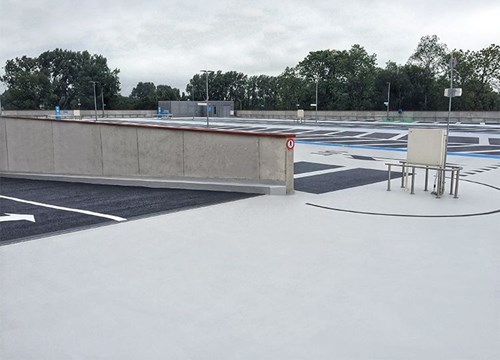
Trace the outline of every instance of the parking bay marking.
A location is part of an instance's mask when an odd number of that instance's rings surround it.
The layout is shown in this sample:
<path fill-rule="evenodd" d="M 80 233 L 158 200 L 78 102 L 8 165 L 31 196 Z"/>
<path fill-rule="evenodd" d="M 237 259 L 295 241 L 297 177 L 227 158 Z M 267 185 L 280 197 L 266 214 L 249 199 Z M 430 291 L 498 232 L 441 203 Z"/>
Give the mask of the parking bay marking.
<path fill-rule="evenodd" d="M 96 212 L 65 207 L 54 205 L 41 203 L 22 199 L 11 197 L 0 195 L 0 198 L 13 201 L 30 204 L 43 207 L 50 208 L 58 210 L 73 212 L 99 217 L 105 218 L 119 222 L 126 221 L 127 219 L 120 217 L 112 215 L 104 214 Z"/>
<path fill-rule="evenodd" d="M 19 214 L 5 213 L 5 216 L 0 216 L 0 222 L 15 221 L 26 221 L 35 222 L 35 218 L 33 215 L 27 214 Z"/>

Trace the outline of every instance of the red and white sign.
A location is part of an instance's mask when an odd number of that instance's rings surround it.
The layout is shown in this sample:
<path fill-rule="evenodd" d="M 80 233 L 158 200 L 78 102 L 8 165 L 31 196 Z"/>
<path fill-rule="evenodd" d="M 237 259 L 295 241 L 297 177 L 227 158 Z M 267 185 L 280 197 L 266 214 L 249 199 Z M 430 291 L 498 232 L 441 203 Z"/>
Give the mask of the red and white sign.
<path fill-rule="evenodd" d="M 289 137 L 286 141 L 286 147 L 289 151 L 290 150 L 294 149 L 295 143 L 294 139 L 290 138 Z"/>

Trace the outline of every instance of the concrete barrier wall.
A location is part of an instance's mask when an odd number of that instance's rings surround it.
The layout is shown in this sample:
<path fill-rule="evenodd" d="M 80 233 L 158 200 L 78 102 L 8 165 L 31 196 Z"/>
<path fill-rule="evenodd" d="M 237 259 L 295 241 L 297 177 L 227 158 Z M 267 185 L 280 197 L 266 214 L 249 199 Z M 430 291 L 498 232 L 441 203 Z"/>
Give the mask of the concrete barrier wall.
<path fill-rule="evenodd" d="M 387 120 L 387 112 L 383 111 L 318 111 L 318 120 L 343 120 L 347 121 L 366 120 Z M 447 121 L 448 117 L 448 112 L 444 111 L 405 111 L 401 114 L 391 110 L 389 113 L 389 120 L 409 120 L 431 122 L 438 122 Z M 496 111 L 486 112 L 470 112 L 452 111 L 449 121 L 456 122 L 460 122 L 479 123 L 483 122 L 494 123 L 500 123 L 500 112 Z M 238 110 L 235 116 L 247 118 L 289 119 L 297 119 L 297 111 L 269 111 L 247 110 Z M 316 113 L 313 109 L 312 111 L 305 111 L 305 119 L 316 119 Z"/>
<path fill-rule="evenodd" d="M 379 120 L 387 119 L 387 115 L 386 111 L 318 111 L 318 120 L 325 120 L 329 119 L 354 121 L 359 120 L 370 120 L 374 119 Z M 404 111 L 401 115 L 394 110 L 389 113 L 389 119 L 394 121 L 410 119 L 416 121 L 434 122 L 439 121 L 447 121 L 448 115 L 448 111 Z M 450 120 L 454 122 L 458 121 L 462 122 L 479 123 L 483 122 L 500 123 L 500 111 L 480 112 L 482 111 L 452 111 Z M 287 119 L 297 119 L 297 110 L 275 111 L 238 110 L 235 115 L 239 117 L 252 118 Z M 156 117 L 156 110 L 105 110 L 105 117 L 115 118 L 116 117 Z M 3 110 L 3 116 L 51 117 L 55 116 L 55 110 Z M 86 118 L 93 118 L 95 115 L 94 110 L 82 110 L 81 115 Z M 313 110 L 305 110 L 305 119 L 315 119 L 317 113 Z M 102 118 L 102 111 L 98 110 L 98 117 Z M 67 114 L 71 115 L 74 113 L 70 110 Z M 60 113 L 64 118 L 64 110 Z"/>
<path fill-rule="evenodd" d="M 280 185 L 289 193 L 293 192 L 293 150 L 286 150 L 286 139 L 295 135 L 232 132 L 200 129 L 201 130 L 164 127 L 153 127 L 95 122 L 0 117 L 0 174 L 51 175 L 94 178 L 115 178 L 168 180 L 169 179 L 202 179 L 209 182 L 214 180 L 247 182 Z"/>

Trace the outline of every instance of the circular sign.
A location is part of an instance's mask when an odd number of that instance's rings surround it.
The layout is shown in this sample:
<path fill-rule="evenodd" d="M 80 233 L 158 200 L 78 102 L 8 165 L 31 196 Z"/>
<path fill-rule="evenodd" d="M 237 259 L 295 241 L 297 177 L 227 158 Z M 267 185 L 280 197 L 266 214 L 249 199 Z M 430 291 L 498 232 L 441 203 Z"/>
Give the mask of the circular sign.
<path fill-rule="evenodd" d="M 290 150 L 294 149 L 295 143 L 294 139 L 290 138 L 286 140 L 286 147 L 289 151 Z"/>

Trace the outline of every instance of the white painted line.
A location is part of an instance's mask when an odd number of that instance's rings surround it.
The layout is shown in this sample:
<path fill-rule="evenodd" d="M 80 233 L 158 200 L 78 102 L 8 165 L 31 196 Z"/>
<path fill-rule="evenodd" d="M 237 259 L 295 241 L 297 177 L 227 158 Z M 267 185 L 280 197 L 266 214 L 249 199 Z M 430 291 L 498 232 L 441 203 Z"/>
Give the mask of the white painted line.
<path fill-rule="evenodd" d="M 326 174 L 329 173 L 339 172 L 351 169 L 343 166 L 338 168 L 321 170 L 298 174 L 294 174 L 294 179 L 296 179 L 313 176 Z"/>
<path fill-rule="evenodd" d="M 30 204 L 43 207 L 66 211 L 78 213 L 99 217 L 105 218 L 119 222 L 126 221 L 127 219 L 112 215 L 105 214 L 84 210 L 70 208 L 53 205 L 47 204 L 31 201 L 0 195 L 0 199 L 1 198 L 18 202 Z"/>

